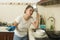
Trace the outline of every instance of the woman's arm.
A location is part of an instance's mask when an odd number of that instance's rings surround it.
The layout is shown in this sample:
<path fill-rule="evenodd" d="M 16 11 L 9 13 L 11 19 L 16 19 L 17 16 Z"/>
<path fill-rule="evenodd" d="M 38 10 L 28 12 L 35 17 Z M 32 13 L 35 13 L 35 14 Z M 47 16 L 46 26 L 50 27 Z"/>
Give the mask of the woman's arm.
<path fill-rule="evenodd" d="M 32 23 L 36 29 L 37 27 L 38 29 L 40 18 L 40 16 L 38 12 L 36 16 L 36 21 Z"/>
<path fill-rule="evenodd" d="M 17 27 L 16 29 L 19 31 L 18 27 L 17 28 L 18 25 L 19 24 L 15 21 L 13 24 L 13 26 Z"/>
<path fill-rule="evenodd" d="M 13 23 L 13 26 L 16 26 L 17 28 L 18 24 L 16 21 Z"/>
<path fill-rule="evenodd" d="M 18 24 L 19 23 L 14 22 L 12 26 L 8 26 L 7 30 L 10 31 L 14 31 Z"/>

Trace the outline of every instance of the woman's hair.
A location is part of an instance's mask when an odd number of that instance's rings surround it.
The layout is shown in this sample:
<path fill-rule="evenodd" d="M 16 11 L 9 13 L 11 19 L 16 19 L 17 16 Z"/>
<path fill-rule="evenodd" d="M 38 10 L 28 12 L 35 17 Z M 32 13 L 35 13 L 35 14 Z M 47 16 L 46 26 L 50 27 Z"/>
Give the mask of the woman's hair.
<path fill-rule="evenodd" d="M 24 13 L 26 13 L 26 11 L 28 8 L 32 8 L 34 12 L 34 8 L 30 5 L 28 5 L 25 10 Z"/>

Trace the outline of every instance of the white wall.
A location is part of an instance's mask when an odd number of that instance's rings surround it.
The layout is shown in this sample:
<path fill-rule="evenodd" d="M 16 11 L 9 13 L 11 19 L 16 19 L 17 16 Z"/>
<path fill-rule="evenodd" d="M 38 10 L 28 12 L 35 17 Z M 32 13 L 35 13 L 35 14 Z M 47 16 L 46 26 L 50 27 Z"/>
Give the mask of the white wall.
<path fill-rule="evenodd" d="M 8 22 L 13 22 L 14 19 L 18 16 L 20 16 L 24 14 L 24 12 L 26 5 L 0 5 L 0 20 Z"/>
<path fill-rule="evenodd" d="M 11 22 L 13 22 L 16 17 L 19 16 L 23 15 L 24 13 L 25 7 L 28 5 L 0 5 L 0 21 Z M 47 7 L 42 6 L 38 6 L 38 10 L 40 14 L 42 14 L 45 18 L 47 22 L 48 17 L 52 16 L 55 17 L 56 22 L 55 23 L 55 30 L 60 30 L 60 5 L 55 5 L 53 6 L 45 6 Z M 34 16 L 35 18 L 35 13 Z"/>
<path fill-rule="evenodd" d="M 38 10 L 39 8 L 39 13 L 43 15 L 45 17 L 46 21 L 47 22 L 48 22 L 47 19 L 52 16 L 55 18 L 55 30 L 60 31 L 60 5 L 52 5 L 54 6 L 50 5 L 52 6 L 44 6 L 46 7 L 42 6 L 37 6 L 39 7 Z"/>
<path fill-rule="evenodd" d="M 0 5 L 0 21 L 6 22 L 10 23 L 13 22 L 16 17 L 21 16 L 24 14 L 25 9 L 27 5 Z M 35 14 L 32 15 L 35 17 Z"/>

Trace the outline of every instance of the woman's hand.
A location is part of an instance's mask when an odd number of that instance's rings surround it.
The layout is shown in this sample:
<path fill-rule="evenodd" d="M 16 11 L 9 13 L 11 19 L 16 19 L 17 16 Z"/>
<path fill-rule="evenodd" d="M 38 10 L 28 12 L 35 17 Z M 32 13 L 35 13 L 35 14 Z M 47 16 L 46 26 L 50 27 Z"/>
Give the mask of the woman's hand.
<path fill-rule="evenodd" d="M 8 26 L 7 30 L 10 31 L 14 31 L 16 27 L 14 26 Z"/>

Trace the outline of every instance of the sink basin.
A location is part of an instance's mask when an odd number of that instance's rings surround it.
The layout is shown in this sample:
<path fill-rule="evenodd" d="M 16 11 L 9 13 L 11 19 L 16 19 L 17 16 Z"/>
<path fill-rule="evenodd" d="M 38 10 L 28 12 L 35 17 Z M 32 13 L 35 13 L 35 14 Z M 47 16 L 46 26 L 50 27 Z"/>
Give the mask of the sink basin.
<path fill-rule="evenodd" d="M 44 30 L 38 29 L 40 30 L 36 30 L 36 32 L 33 32 L 33 36 L 37 38 L 42 38 L 47 37 L 47 36 Z"/>

